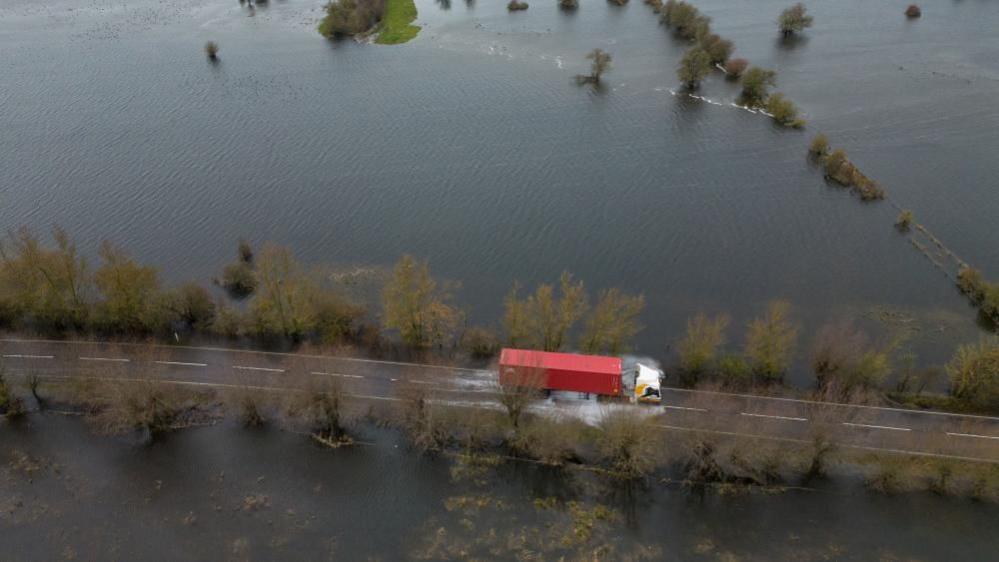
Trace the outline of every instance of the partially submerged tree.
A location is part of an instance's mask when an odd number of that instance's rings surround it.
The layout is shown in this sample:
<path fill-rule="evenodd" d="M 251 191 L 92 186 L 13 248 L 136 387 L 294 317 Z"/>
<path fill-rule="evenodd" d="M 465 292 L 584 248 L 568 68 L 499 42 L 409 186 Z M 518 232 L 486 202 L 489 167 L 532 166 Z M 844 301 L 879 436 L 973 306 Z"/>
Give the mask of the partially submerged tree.
<path fill-rule="evenodd" d="M 896 220 L 895 227 L 902 232 L 907 232 L 910 228 L 914 220 L 913 211 L 905 209 L 900 212 Z"/>
<path fill-rule="evenodd" d="M 819 330 L 813 351 L 811 361 L 817 385 L 824 395 L 836 400 L 848 400 L 856 392 L 878 390 L 891 371 L 889 347 L 878 347 L 872 344 L 866 334 L 847 323 L 838 323 L 824 326 Z"/>
<path fill-rule="evenodd" d="M 767 383 L 780 382 L 790 363 L 799 331 L 790 318 L 790 305 L 787 301 L 776 300 L 769 303 L 763 316 L 752 321 L 749 325 L 746 337 L 745 352 L 751 363 L 755 375 Z"/>
<path fill-rule="evenodd" d="M 516 0 L 510 0 L 507 6 L 508 11 L 518 11 L 527 10 L 529 6 L 528 2 L 523 2 Z"/>
<path fill-rule="evenodd" d="M 780 31 L 785 37 L 794 33 L 798 33 L 811 26 L 813 22 L 813 18 L 808 14 L 805 6 L 801 3 L 797 3 L 782 12 L 778 19 L 778 27 Z"/>
<path fill-rule="evenodd" d="M 711 59 L 707 52 L 699 47 L 693 47 L 685 53 L 677 69 L 677 75 L 686 88 L 693 90 L 697 88 L 702 79 L 710 73 L 711 69 Z"/>
<path fill-rule="evenodd" d="M 778 124 L 786 127 L 799 128 L 805 126 L 805 121 L 798 116 L 798 110 L 796 106 L 781 93 L 774 93 L 768 97 L 765 106 L 766 110 Z"/>
<path fill-rule="evenodd" d="M 725 341 L 725 331 L 729 323 L 729 318 L 724 315 L 719 315 L 713 318 L 708 318 L 704 313 L 698 313 L 694 318 L 688 319 L 685 337 L 678 342 L 678 352 L 680 357 L 681 377 L 684 383 L 690 385 L 694 384 L 700 375 L 709 370 L 715 363 L 718 351 Z"/>
<path fill-rule="evenodd" d="M 160 298 L 160 283 L 158 270 L 151 266 L 143 266 L 133 260 L 124 251 L 105 241 L 99 251 L 103 264 L 94 274 L 95 284 L 103 298 L 98 307 L 98 324 L 102 330 L 112 333 L 133 335 L 147 333 L 161 326 L 164 318 Z"/>
<path fill-rule="evenodd" d="M 560 351 L 568 342 L 568 336 L 571 329 L 585 314 L 588 309 L 587 296 L 582 282 L 573 282 L 572 277 L 567 271 L 560 276 L 558 293 L 551 284 L 541 284 L 534 293 L 522 300 L 518 295 L 519 286 L 515 285 L 506 299 L 504 322 L 510 345 L 516 347 L 526 347 L 548 351 Z"/>
<path fill-rule="evenodd" d="M 638 319 L 644 306 L 644 297 L 640 295 L 628 295 L 615 288 L 600 292 L 596 303 L 587 319 L 581 343 L 582 350 L 586 353 L 606 353 L 612 355 L 619 355 L 627 350 L 629 342 L 641 329 Z"/>
<path fill-rule="evenodd" d="M 299 420 L 307 426 L 315 440 L 333 447 L 352 442 L 346 430 L 347 408 L 347 396 L 341 384 L 330 377 L 315 375 L 305 378 L 305 385 L 293 397 L 288 409 L 290 416 Z"/>
<path fill-rule="evenodd" d="M 711 64 L 721 64 L 726 62 L 731 55 L 734 49 L 734 44 L 730 41 L 722 38 L 716 34 L 710 33 L 700 40 L 699 45 L 709 56 Z"/>
<path fill-rule="evenodd" d="M 565 10 L 572 10 L 578 8 L 578 0 L 558 0 L 559 7 Z"/>
<path fill-rule="evenodd" d="M 818 134 L 812 139 L 809 149 L 809 156 L 816 159 L 821 159 L 828 155 L 829 151 L 829 144 L 826 135 L 822 134 Z"/>
<path fill-rule="evenodd" d="M 742 82 L 743 88 L 741 94 L 742 103 L 750 107 L 759 107 L 763 105 L 765 101 L 769 96 L 769 88 L 776 85 L 776 73 L 771 70 L 766 70 L 755 66 L 748 69 L 742 76 Z"/>
<path fill-rule="evenodd" d="M 207 290 L 200 285 L 193 283 L 187 283 L 170 290 L 164 296 L 164 306 L 171 320 L 182 324 L 187 330 L 198 331 L 206 331 L 210 329 L 214 321 L 216 308 L 215 304 Z"/>
<path fill-rule="evenodd" d="M 586 54 L 586 58 L 591 61 L 591 71 L 589 75 L 576 75 L 577 83 L 583 84 L 588 83 L 599 84 L 601 79 L 602 75 L 610 70 L 612 58 L 610 54 L 598 48 Z"/>
<path fill-rule="evenodd" d="M 731 59 L 725 62 L 724 68 L 727 78 L 732 79 L 739 79 L 748 66 L 748 61 L 743 58 L 734 58 L 736 59 Z"/>
<path fill-rule="evenodd" d="M 919 6 L 914 4 L 910 4 L 906 9 L 904 13 L 905 13 L 906 17 L 911 18 L 919 18 L 921 15 L 921 10 Z"/>
<path fill-rule="evenodd" d="M 207 57 L 211 60 L 216 60 L 219 49 L 219 45 L 213 41 L 209 41 L 205 43 L 204 50 Z"/>
<path fill-rule="evenodd" d="M 946 368 L 950 381 L 950 392 L 955 398 L 980 411 L 999 412 L 999 337 L 984 338 L 977 344 L 962 345 Z"/>
<path fill-rule="evenodd" d="M 216 279 L 215 282 L 223 287 L 230 296 L 235 299 L 244 299 L 253 294 L 257 286 L 257 281 L 254 271 L 254 252 L 247 242 L 240 240 L 237 249 L 237 260 L 225 266 L 221 279 Z"/>
<path fill-rule="evenodd" d="M 597 439 L 597 450 L 602 460 L 619 476 L 630 479 L 647 476 L 657 467 L 661 459 L 661 449 L 663 440 L 654 438 L 658 431 L 654 426 L 654 418 L 634 409 L 610 411 L 599 422 L 600 435 Z"/>
<path fill-rule="evenodd" d="M 450 297 L 446 287 L 432 277 L 427 262 L 419 262 L 411 256 L 405 254 L 395 266 L 392 276 L 382 292 L 383 315 L 384 327 L 398 330 L 404 343 L 414 349 L 423 349 L 433 346 L 442 347 L 454 337 L 457 327 L 461 321 L 461 311 L 449 303 Z"/>

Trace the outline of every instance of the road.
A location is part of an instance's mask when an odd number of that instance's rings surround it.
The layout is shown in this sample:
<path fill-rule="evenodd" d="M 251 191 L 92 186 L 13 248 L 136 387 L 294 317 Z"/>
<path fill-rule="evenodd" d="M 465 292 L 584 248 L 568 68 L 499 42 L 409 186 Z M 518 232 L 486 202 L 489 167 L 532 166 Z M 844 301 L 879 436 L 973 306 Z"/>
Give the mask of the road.
<path fill-rule="evenodd" d="M 286 390 L 294 387 L 298 375 L 307 374 L 337 378 L 350 394 L 367 399 L 394 400 L 410 387 L 422 385 L 438 400 L 457 404 L 496 407 L 495 375 L 492 371 L 389 361 L 205 347 L 161 346 L 13 339 L 0 339 L 0 361 L 11 375 L 35 374 L 41 377 L 102 376 L 154 377 L 177 384 L 219 387 L 242 385 Z M 807 441 L 820 429 L 839 445 L 860 449 L 901 451 L 924 455 L 970 459 L 999 464 L 999 418 L 994 417 L 828 403 L 710 391 L 664 388 L 662 406 L 639 405 L 631 407 L 662 410 L 656 421 L 663 428 L 678 432 L 701 431 L 793 441 Z M 591 418 L 606 406 L 571 401 L 542 407 L 557 407 L 566 413 Z"/>

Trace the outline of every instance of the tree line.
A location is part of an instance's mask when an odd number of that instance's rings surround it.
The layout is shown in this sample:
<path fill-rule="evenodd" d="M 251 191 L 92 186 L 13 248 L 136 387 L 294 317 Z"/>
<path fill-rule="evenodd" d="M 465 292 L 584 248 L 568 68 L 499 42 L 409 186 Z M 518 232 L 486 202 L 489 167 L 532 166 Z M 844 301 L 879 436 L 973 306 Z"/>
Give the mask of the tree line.
<path fill-rule="evenodd" d="M 917 406 L 938 407 L 951 410 L 999 413 L 999 337 L 985 337 L 979 343 L 959 346 L 952 360 L 943 367 L 917 367 L 915 354 L 903 349 L 899 337 L 878 343 L 850 322 L 832 322 L 820 328 L 816 333 L 810 350 L 804 351 L 814 379 L 813 391 L 818 399 L 842 402 L 881 403 L 885 398 Z M 685 333 L 676 343 L 678 362 L 673 372 L 678 383 L 685 386 L 716 384 L 732 390 L 763 390 L 782 385 L 786 374 L 799 350 L 799 326 L 792 320 L 790 303 L 780 300 L 769 303 L 764 313 L 747 325 L 741 352 L 726 348 L 730 318 L 726 315 L 708 316 L 702 313 L 688 320 Z M 943 381 L 945 376 L 948 381 L 948 395 L 944 398 L 924 393 Z"/>

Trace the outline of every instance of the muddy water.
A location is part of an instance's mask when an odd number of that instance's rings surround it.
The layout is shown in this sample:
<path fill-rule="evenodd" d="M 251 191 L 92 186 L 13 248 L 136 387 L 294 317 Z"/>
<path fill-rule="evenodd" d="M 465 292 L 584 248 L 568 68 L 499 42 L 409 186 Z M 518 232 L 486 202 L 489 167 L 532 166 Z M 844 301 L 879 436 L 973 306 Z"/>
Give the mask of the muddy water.
<path fill-rule="evenodd" d="M 508 464 L 479 471 L 456 471 L 450 459 L 415 456 L 388 431 L 363 429 L 364 445 L 332 451 L 316 446 L 302 436 L 277 430 L 250 431 L 226 425 L 180 431 L 146 449 L 123 440 L 93 435 L 80 420 L 51 415 L 31 417 L 25 424 L 0 426 L 0 535 L 7 560 L 119 560 L 456 559 L 462 552 L 503 561 L 525 551 L 541 552 L 548 558 L 604 552 L 604 559 L 697 560 L 988 560 L 999 547 L 999 538 L 991 531 L 999 517 L 996 506 L 916 494 L 893 497 L 871 496 L 850 479 L 826 483 L 818 489 L 773 495 L 701 496 L 660 484 L 627 491 L 582 474 L 554 474 L 524 465 Z"/>
<path fill-rule="evenodd" d="M 738 87 L 713 75 L 698 94 L 715 103 L 675 95 L 674 70 L 686 46 L 663 31 L 648 7 L 636 1 L 622 8 L 591 1 L 570 15 L 545 2 L 511 15 L 501 2 L 417 2 L 423 30 L 414 42 L 393 47 L 326 42 L 315 33 L 319 0 L 273 0 L 252 15 L 235 1 L 6 0 L 0 7 L 0 227 L 65 225 L 91 254 L 101 239 L 112 239 L 162 267 L 169 279 L 209 278 L 230 255 L 237 237 L 288 244 L 307 261 L 388 266 L 404 251 L 429 258 L 436 273 L 465 282 L 458 296 L 478 322 L 493 322 L 514 279 L 531 285 L 570 270 L 594 289 L 616 286 L 646 295 L 645 331 L 638 338 L 638 352 L 664 358 L 688 316 L 699 310 L 730 313 L 740 327 L 774 297 L 791 299 L 807 333 L 830 318 L 873 318 L 911 329 L 909 344 L 929 363 L 945 360 L 956 342 L 977 338 L 975 315 L 945 276 L 891 228 L 899 206 L 906 207 L 964 259 L 999 279 L 999 190 L 995 189 L 999 124 L 995 95 L 999 87 L 999 5 L 993 2 L 937 2 L 918 21 L 905 20 L 898 5 L 853 0 L 809 6 L 817 22 L 800 41 L 778 41 L 773 21 L 785 2 L 697 1 L 718 33 L 736 42 L 737 54 L 779 72 L 779 89 L 800 106 L 810 124 L 804 133 L 777 129 L 767 118 L 729 106 Z M 889 192 L 892 202 L 869 206 L 825 185 L 803 156 L 809 136 L 823 130 Z M 586 69 L 585 53 L 596 46 L 614 54 L 605 90 L 575 87 L 571 76 Z M 208 38 L 221 43 L 220 61 L 209 65 L 200 49 Z"/>

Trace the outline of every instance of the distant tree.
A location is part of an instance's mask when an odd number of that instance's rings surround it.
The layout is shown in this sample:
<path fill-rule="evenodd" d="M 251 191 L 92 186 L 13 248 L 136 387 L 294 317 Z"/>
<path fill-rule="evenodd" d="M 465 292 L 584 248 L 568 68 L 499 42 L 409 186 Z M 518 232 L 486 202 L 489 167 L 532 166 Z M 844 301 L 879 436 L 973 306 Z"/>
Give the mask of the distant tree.
<path fill-rule="evenodd" d="M 445 288 L 431 276 L 427 262 L 419 262 L 411 256 L 405 254 L 395 266 L 392 276 L 382 292 L 383 322 L 384 327 L 399 330 L 404 343 L 413 349 L 422 349 L 432 346 L 441 346 L 452 337 L 460 321 L 461 311 L 448 303 L 450 296 Z"/>
<path fill-rule="evenodd" d="M 912 211 L 907 209 L 901 211 L 896 220 L 895 225 L 898 230 L 902 232 L 905 232 L 909 230 L 914 219 Z"/>
<path fill-rule="evenodd" d="M 326 14 L 319 24 L 319 33 L 328 38 L 354 35 L 366 32 L 376 25 L 383 18 L 386 7 L 386 0 L 336 0 L 330 2 L 325 6 Z"/>
<path fill-rule="evenodd" d="M 606 72 L 610 71 L 612 58 L 610 54 L 605 52 L 601 49 L 597 48 L 586 55 L 587 59 L 591 60 L 591 73 L 588 75 L 577 75 L 577 82 L 581 83 L 588 83 L 599 84 L 602 76 Z"/>
<path fill-rule="evenodd" d="M 801 3 L 797 3 L 783 11 L 778 18 L 778 26 L 781 33 L 785 36 L 800 32 L 812 25 L 813 19 L 807 12 L 805 6 Z"/>
<path fill-rule="evenodd" d="M 95 284 L 102 297 L 98 309 L 99 325 L 105 331 L 124 334 L 139 334 L 146 333 L 162 325 L 162 316 L 159 273 L 155 267 L 141 265 L 134 261 L 125 252 L 104 241 L 99 252 L 102 262 L 101 266 L 94 274 Z"/>
<path fill-rule="evenodd" d="M 687 88 L 692 90 L 697 88 L 702 79 L 710 73 L 711 69 L 711 60 L 709 55 L 702 49 L 698 47 L 693 47 L 685 53 L 677 70 L 678 77 L 685 86 Z"/>
<path fill-rule="evenodd" d="M 680 358 L 680 365 L 686 384 L 693 384 L 699 375 L 710 369 L 715 362 L 718 350 L 725 342 L 725 331 L 729 324 L 729 318 L 724 315 L 719 315 L 713 318 L 708 318 L 704 313 L 698 313 L 695 317 L 688 319 L 685 335 L 678 344 L 678 350 Z"/>
<path fill-rule="evenodd" d="M 209 41 L 205 43 L 204 50 L 207 57 L 212 60 L 216 60 L 219 49 L 219 45 L 213 41 Z"/>
<path fill-rule="evenodd" d="M 921 15 L 921 10 L 919 6 L 914 4 L 910 4 L 905 11 L 905 15 L 909 18 L 919 18 Z"/>
<path fill-rule="evenodd" d="M 798 332 L 797 328 L 790 320 L 790 305 L 787 301 L 777 300 L 769 303 L 766 312 L 763 317 L 753 320 L 749 325 L 746 337 L 745 354 L 750 360 L 754 374 L 767 382 L 780 381 L 789 366 L 793 355 Z"/>
<path fill-rule="evenodd" d="M 700 42 L 700 47 L 709 55 L 711 64 L 721 64 L 726 62 L 734 50 L 734 46 L 732 42 L 712 33 L 705 36 Z"/>
<path fill-rule="evenodd" d="M 541 284 L 533 294 L 522 300 L 518 297 L 516 284 L 506 300 L 504 323 L 508 336 L 510 345 L 539 349 L 546 351 L 560 351 L 568 341 L 568 335 L 573 326 L 583 317 L 588 309 L 587 296 L 582 282 L 574 283 L 570 274 L 566 272 L 560 277 L 558 295 L 551 284 Z"/>
<path fill-rule="evenodd" d="M 999 338 L 984 338 L 976 345 L 972 344 L 960 346 L 955 356 L 946 368 L 950 381 L 950 391 L 952 396 L 981 411 L 999 412 Z"/>
<path fill-rule="evenodd" d="M 760 68 L 755 66 L 748 69 L 742 76 L 742 82 L 743 88 L 741 94 L 741 99 L 744 104 L 750 107 L 758 107 L 762 106 L 769 95 L 769 88 L 776 85 L 776 72 Z"/>
<path fill-rule="evenodd" d="M 765 106 L 766 110 L 778 124 L 787 127 L 799 128 L 805 126 L 805 121 L 798 116 L 798 110 L 796 106 L 781 93 L 774 93 L 768 97 Z"/>
<path fill-rule="evenodd" d="M 724 66 L 726 74 L 730 79 L 739 79 L 748 66 L 748 61 L 743 58 L 737 58 L 735 59 L 731 59 L 726 62 Z"/>
<path fill-rule="evenodd" d="M 508 11 L 516 11 L 527 10 L 530 5 L 526 2 L 521 2 L 517 0 L 510 0 L 507 6 Z"/>
<path fill-rule="evenodd" d="M 818 134 L 812 139 L 809 149 L 809 155 L 814 158 L 824 158 L 829 152 L 829 145 L 827 137 L 823 134 Z"/>
<path fill-rule="evenodd" d="M 640 295 L 633 296 L 622 293 L 619 289 L 614 288 L 600 292 L 596 303 L 588 317 L 581 345 L 582 350 L 586 353 L 607 353 L 611 355 L 619 355 L 627 350 L 629 342 L 641 328 L 638 318 L 644 306 L 644 297 Z"/>

